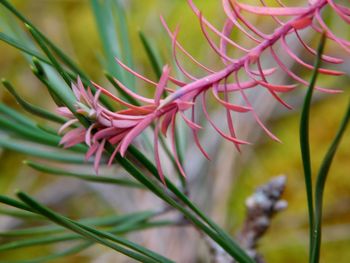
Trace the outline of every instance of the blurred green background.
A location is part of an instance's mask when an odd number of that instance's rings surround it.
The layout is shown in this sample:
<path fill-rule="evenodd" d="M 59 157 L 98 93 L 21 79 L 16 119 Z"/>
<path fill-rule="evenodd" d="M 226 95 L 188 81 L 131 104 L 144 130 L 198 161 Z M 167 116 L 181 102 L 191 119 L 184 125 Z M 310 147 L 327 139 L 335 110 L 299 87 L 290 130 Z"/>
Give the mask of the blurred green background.
<path fill-rule="evenodd" d="M 275 218 L 270 230 L 262 240 L 260 250 L 268 262 L 307 262 L 307 218 L 306 201 L 298 141 L 299 106 L 294 110 L 271 120 L 268 125 L 281 140 L 282 144 L 275 143 L 265 136 L 254 145 L 253 153 L 249 153 L 249 160 L 241 163 L 240 174 L 234 181 L 231 188 L 226 219 L 227 225 L 234 233 L 244 217 L 244 200 L 259 185 L 265 182 L 274 175 L 285 174 L 289 179 L 284 197 L 289 203 L 289 208 Z M 12 2 L 60 47 L 77 60 L 93 79 L 102 82 L 103 72 L 100 65 L 101 47 L 89 1 L 85 0 L 18 0 Z M 163 15 L 173 29 L 178 22 L 181 27 L 180 40 L 184 41 L 186 48 L 194 55 L 210 65 L 214 64 L 207 52 L 209 46 L 205 44 L 197 22 L 184 0 L 129 0 L 124 2 L 126 7 L 132 46 L 135 53 L 134 62 L 136 70 L 155 79 L 138 36 L 138 30 L 142 30 L 161 51 L 165 61 L 171 61 L 171 44 L 159 20 L 159 15 Z M 348 131 L 332 165 L 324 199 L 324 230 L 321 262 L 330 262 L 347 263 L 350 257 L 350 135 Z M 336 131 L 349 97 L 349 76 L 321 80 L 329 86 L 344 89 L 344 94 L 322 96 L 315 104 L 311 113 L 311 146 L 314 171 L 319 166 L 324 154 Z M 35 104 L 55 109 L 41 85 L 32 74 L 24 58 L 17 50 L 1 42 L 0 76 L 10 79 L 21 92 L 22 96 Z M 33 194 L 55 182 L 55 178 L 38 174 L 22 166 L 21 161 L 26 157 L 9 151 L 0 151 L 0 193 L 11 195 L 17 187 Z M 60 211 L 74 217 L 88 216 L 91 211 L 96 215 L 104 213 L 110 209 L 99 205 L 99 197 L 85 193 L 78 196 L 68 198 L 69 202 L 63 207 L 57 207 Z M 222 23 L 222 11 L 219 0 L 201 1 L 200 6 L 207 18 L 216 25 Z M 93 262 L 94 253 L 102 253 L 103 249 L 95 248 L 91 252 L 52 262 Z M 15 108 L 19 108 L 5 90 L 0 88 L 0 99 Z M 41 255 L 45 249 L 50 250 L 50 246 L 21 251 L 21 253 L 34 256 Z M 1 259 L 16 259 L 18 255 L 7 253 Z M 349 36 L 349 29 L 345 28 L 344 32 Z M 245 159 L 246 153 L 242 152 L 241 158 Z M 285 1 L 292 3 L 296 1 Z"/>

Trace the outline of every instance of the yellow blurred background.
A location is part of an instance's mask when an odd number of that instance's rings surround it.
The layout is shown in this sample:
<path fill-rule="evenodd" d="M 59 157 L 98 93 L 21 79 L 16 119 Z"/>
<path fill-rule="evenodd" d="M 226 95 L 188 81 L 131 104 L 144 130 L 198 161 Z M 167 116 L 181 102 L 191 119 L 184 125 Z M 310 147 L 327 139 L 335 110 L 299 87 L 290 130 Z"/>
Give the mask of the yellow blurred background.
<path fill-rule="evenodd" d="M 270 229 L 261 241 L 259 250 L 266 258 L 266 262 L 281 262 L 286 263 L 307 262 L 307 244 L 308 240 L 306 199 L 298 140 L 298 125 L 300 113 L 300 104 L 294 110 L 271 119 L 267 126 L 284 142 L 280 145 L 263 135 L 251 149 L 238 156 L 237 167 L 231 172 L 240 171 L 230 186 L 229 199 L 226 205 L 225 224 L 232 234 L 236 232 L 244 218 L 244 200 L 258 186 L 268 181 L 270 177 L 284 173 L 288 177 L 287 187 L 284 197 L 288 202 L 288 209 L 276 216 Z M 103 83 L 103 70 L 100 65 L 99 58 L 102 53 L 101 46 L 89 0 L 17 0 L 12 3 L 60 47 L 73 57 L 92 78 Z M 136 69 L 151 78 L 155 78 L 138 36 L 138 30 L 142 30 L 161 51 L 165 61 L 171 60 L 171 44 L 159 20 L 159 16 L 163 15 L 173 29 L 179 22 L 181 30 L 180 39 L 194 56 L 211 65 L 215 64 L 207 52 L 209 48 L 205 42 L 196 19 L 184 0 L 124 0 Z M 321 262 L 348 263 L 350 258 L 350 136 L 349 130 L 344 137 L 331 169 L 324 197 L 324 229 Z M 314 171 L 318 168 L 339 124 L 349 99 L 350 61 L 347 56 L 347 76 L 331 79 L 320 79 L 328 86 L 343 89 L 343 94 L 323 96 L 312 106 L 310 127 L 312 159 Z M 53 105 L 43 87 L 32 74 L 25 59 L 17 50 L 1 42 L 0 76 L 11 80 L 24 97 L 33 103 L 53 109 Z M 56 181 L 51 177 L 38 174 L 25 167 L 20 162 L 26 157 L 9 151 L 0 151 L 0 193 L 10 195 L 18 188 L 32 193 L 36 193 Z M 109 207 L 99 207 L 99 198 L 88 193 L 84 193 L 76 197 L 68 197 L 69 205 L 57 208 L 62 212 L 74 217 L 88 216 L 91 211 L 95 216 L 109 211 Z M 223 17 L 219 0 L 196 1 L 207 18 L 216 25 L 221 25 Z M 106 249 L 97 247 L 87 252 L 52 262 L 104 262 L 94 260 L 95 253 L 102 254 Z M 49 247 L 20 250 L 24 254 L 34 256 L 42 255 L 42 251 L 51 251 Z M 5 103 L 19 109 L 5 89 L 0 89 L 0 98 Z M 0 256 L 0 261 L 14 259 L 18 256 L 10 252 Z M 235 150 L 233 148 L 223 147 L 223 151 Z M 344 33 L 350 36 L 349 28 L 345 28 Z M 332 46 L 331 51 L 339 52 Z M 288 0 L 291 5 L 296 2 Z"/>

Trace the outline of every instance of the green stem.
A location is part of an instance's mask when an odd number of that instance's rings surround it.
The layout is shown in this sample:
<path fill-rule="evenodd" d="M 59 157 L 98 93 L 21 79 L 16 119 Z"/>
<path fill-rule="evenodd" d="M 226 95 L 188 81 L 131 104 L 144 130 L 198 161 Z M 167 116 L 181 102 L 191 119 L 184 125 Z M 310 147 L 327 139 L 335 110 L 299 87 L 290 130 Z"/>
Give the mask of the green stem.
<path fill-rule="evenodd" d="M 340 143 L 341 139 L 344 134 L 350 119 L 350 99 L 349 101 L 345 115 L 334 139 L 325 156 L 319 171 L 316 182 L 315 201 L 315 217 L 314 234 L 315 238 L 312 250 L 311 259 L 311 263 L 318 263 L 320 258 L 321 239 L 322 233 L 322 220 L 323 200 L 323 196 L 326 182 L 330 167 L 337 149 Z"/>
<path fill-rule="evenodd" d="M 316 60 L 315 61 L 313 73 L 310 82 L 305 98 L 303 108 L 301 115 L 300 126 L 300 143 L 302 160 L 303 164 L 305 184 L 306 188 L 308 210 L 309 220 L 309 252 L 311 256 L 312 249 L 314 242 L 314 237 L 313 233 L 314 227 L 314 216 L 313 193 L 312 178 L 311 159 L 310 154 L 309 131 L 309 120 L 311 101 L 318 74 L 318 70 L 321 64 L 321 58 L 324 48 L 326 38 L 323 34 L 319 44 Z"/>

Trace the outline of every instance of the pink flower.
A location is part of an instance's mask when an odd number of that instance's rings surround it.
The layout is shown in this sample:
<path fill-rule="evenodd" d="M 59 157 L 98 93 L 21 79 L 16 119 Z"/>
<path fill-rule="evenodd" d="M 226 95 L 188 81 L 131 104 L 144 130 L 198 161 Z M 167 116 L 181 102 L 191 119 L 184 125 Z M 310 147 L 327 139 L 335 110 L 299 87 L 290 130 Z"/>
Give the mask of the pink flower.
<path fill-rule="evenodd" d="M 321 10 L 328 5 L 347 23 L 349 23 L 350 9 L 331 0 L 309 1 L 309 5 L 305 7 L 287 7 L 280 3 L 280 7 L 267 7 L 262 0 L 263 6 L 257 7 L 241 3 L 235 0 L 222 0 L 223 10 L 227 17 L 222 30 L 218 30 L 204 18 L 192 0 L 188 0 L 189 5 L 198 19 L 203 33 L 209 45 L 222 61 L 223 67 L 220 71 L 215 71 L 202 64 L 192 57 L 177 40 L 178 28 L 172 33 L 163 18 L 160 18 L 172 41 L 175 61 L 179 69 L 189 81 L 184 83 L 171 76 L 171 67 L 165 66 L 161 77 L 158 83 L 152 81 L 129 68 L 120 61 L 116 60 L 122 67 L 144 81 L 156 87 L 154 98 L 146 98 L 131 91 L 117 80 L 114 81 L 128 94 L 144 105 L 136 106 L 122 100 L 97 84 L 93 83 L 98 91 L 94 96 L 88 87 L 86 91 L 80 79 L 72 87 L 77 100 L 77 112 L 87 117 L 92 122 L 89 128 L 75 127 L 64 135 L 61 141 L 65 148 L 80 143 L 85 142 L 90 148 L 86 155 L 87 159 L 95 154 L 94 167 L 97 173 L 104 148 L 107 142 L 116 147 L 108 163 L 111 164 L 117 152 L 124 156 L 129 146 L 151 123 L 155 123 L 154 135 L 155 157 L 156 164 L 161 178 L 164 179 L 159 155 L 158 144 L 159 133 L 167 134 L 169 129 L 172 148 L 176 162 L 184 177 L 185 173 L 178 159 L 175 144 L 175 123 L 176 117 L 182 118 L 192 132 L 195 143 L 206 158 L 210 158 L 199 142 L 198 132 L 202 127 L 196 123 L 194 104 L 200 99 L 203 112 L 205 116 L 214 129 L 224 138 L 234 143 L 238 151 L 241 144 L 248 144 L 236 137 L 231 115 L 232 112 L 251 112 L 259 125 L 272 138 L 278 141 L 277 137 L 268 130 L 255 112 L 245 93 L 245 89 L 260 88 L 265 89 L 284 106 L 291 107 L 279 97 L 278 93 L 289 92 L 297 86 L 270 83 L 266 78 L 275 72 L 276 68 L 263 69 L 261 62 L 261 55 L 265 52 L 269 52 L 279 68 L 297 82 L 307 86 L 307 82 L 288 69 L 275 52 L 273 47 L 276 43 L 280 43 L 288 55 L 301 66 L 313 70 L 313 66 L 305 62 L 292 51 L 286 40 L 287 36 L 294 34 L 307 51 L 314 55 L 317 52 L 307 45 L 300 36 L 299 31 L 305 28 L 311 28 L 317 32 L 325 32 L 328 39 L 336 43 L 346 51 L 350 53 L 350 42 L 334 35 L 321 18 Z M 207 108 L 207 98 L 209 92 L 225 109 L 229 135 L 219 129 L 210 117 Z M 278 26 L 272 34 L 265 34 L 243 17 L 245 12 L 262 16 L 270 16 L 275 20 Z M 196 78 L 184 69 L 177 58 L 178 48 L 206 73 L 204 77 Z M 236 27 L 257 45 L 253 48 L 249 49 L 234 41 L 229 36 Z M 100 93 L 107 95 L 118 104 L 124 106 L 124 110 L 112 112 L 99 103 L 98 98 Z M 59 113 L 70 120 L 60 128 L 60 132 L 79 122 L 67 108 L 59 108 Z M 232 92 L 244 98 L 245 105 L 237 105 L 230 102 L 228 96 Z M 236 58 L 230 57 L 227 50 L 231 46 L 242 51 L 244 56 Z M 342 59 L 324 55 L 322 59 L 326 62 L 335 64 L 342 63 Z M 338 76 L 344 73 L 320 67 L 319 73 Z M 220 38 L 220 46 L 216 45 L 209 35 L 208 29 Z M 249 80 L 243 82 L 239 80 L 238 75 L 242 70 Z M 315 87 L 321 91 L 333 93 L 340 91 Z M 168 87 L 169 81 L 179 88 L 175 90 Z M 165 89 L 170 93 L 165 99 L 161 99 Z M 280 17 L 291 17 L 287 22 L 281 22 Z M 190 118 L 184 113 L 191 109 Z M 233 77 L 234 81 L 229 83 L 229 77 Z M 256 65 L 257 70 L 252 69 L 252 65 Z M 218 94 L 224 94 L 222 99 Z"/>

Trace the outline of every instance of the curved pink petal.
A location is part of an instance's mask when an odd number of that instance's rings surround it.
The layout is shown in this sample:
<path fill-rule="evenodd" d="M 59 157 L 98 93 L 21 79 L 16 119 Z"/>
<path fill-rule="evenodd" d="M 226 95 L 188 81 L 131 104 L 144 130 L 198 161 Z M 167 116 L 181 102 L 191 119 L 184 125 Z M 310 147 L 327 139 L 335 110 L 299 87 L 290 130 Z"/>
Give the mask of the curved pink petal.
<path fill-rule="evenodd" d="M 265 7 L 267 6 L 262 7 L 252 6 L 247 4 L 241 3 L 235 0 L 231 0 L 232 4 L 237 6 L 241 9 L 250 13 L 261 15 L 274 16 L 295 16 L 300 15 L 309 11 L 309 8 L 305 7 Z"/>
<path fill-rule="evenodd" d="M 286 42 L 286 40 L 284 36 L 281 40 L 282 40 L 282 46 L 283 46 L 285 51 L 287 52 L 289 56 L 299 64 L 311 70 L 313 70 L 315 66 L 308 64 L 302 60 L 294 53 L 292 51 Z M 343 72 L 337 71 L 323 68 L 319 68 L 318 71 L 323 74 L 331 75 L 336 76 L 340 76 L 346 74 Z"/>
<path fill-rule="evenodd" d="M 102 141 L 98 147 L 96 151 L 96 153 L 94 161 L 94 169 L 97 175 L 98 175 L 99 167 L 102 156 L 102 155 L 104 148 L 104 146 L 106 141 L 105 139 L 103 140 Z"/>
<path fill-rule="evenodd" d="M 129 132 L 121 142 L 121 146 L 120 151 L 121 155 L 124 156 L 126 152 L 127 149 L 132 142 L 139 134 L 143 132 L 145 128 L 146 128 L 152 123 L 156 116 L 156 113 L 152 113 L 145 117 L 144 120 L 141 121 Z"/>
<path fill-rule="evenodd" d="M 62 125 L 58 131 L 58 134 L 62 134 L 63 131 L 72 125 L 78 122 L 78 119 L 72 119 L 66 122 L 66 123 Z"/>
<path fill-rule="evenodd" d="M 223 100 L 219 97 L 217 90 L 217 87 L 214 86 L 212 89 L 212 92 L 216 100 L 221 104 L 227 109 L 232 111 L 244 113 L 245 112 L 251 111 L 252 109 L 251 107 L 236 105 Z"/>
<path fill-rule="evenodd" d="M 176 115 L 174 114 L 171 120 L 171 146 L 175 161 L 180 172 L 183 177 L 186 177 L 186 174 L 179 160 L 177 151 L 176 147 L 175 138 L 175 121 Z"/>
<path fill-rule="evenodd" d="M 199 18 L 201 29 L 207 41 L 210 46 L 219 56 L 220 57 L 232 63 L 236 62 L 236 60 L 229 57 L 224 53 L 221 52 L 221 51 L 214 43 L 210 38 L 204 26 L 203 21 L 202 15 L 203 14 L 199 13 Z"/>
<path fill-rule="evenodd" d="M 217 35 L 222 39 L 224 40 L 231 45 L 245 52 L 249 52 L 249 50 L 245 48 L 244 48 L 233 41 L 224 34 L 223 34 L 218 30 L 210 23 L 203 17 L 200 11 L 195 5 L 192 0 L 188 0 L 188 2 L 191 8 L 195 14 L 200 20 L 200 22 L 204 24 Z"/>
<path fill-rule="evenodd" d="M 201 68 L 205 70 L 210 73 L 214 73 L 215 71 L 212 70 L 205 66 L 197 60 L 187 51 L 186 50 L 182 45 L 180 45 L 178 41 L 175 41 L 176 46 L 193 62 Z M 160 16 L 160 19 L 163 26 L 166 30 L 171 39 L 174 40 L 174 37 L 172 33 L 167 24 L 162 16 Z"/>
<path fill-rule="evenodd" d="M 159 136 L 159 122 L 157 122 L 154 129 L 154 157 L 157 169 L 158 174 L 163 184 L 166 185 L 166 184 L 163 171 L 161 164 L 159 153 L 159 142 L 158 144 Z"/>
<path fill-rule="evenodd" d="M 342 59 L 333 57 L 325 55 L 322 55 L 322 60 L 329 63 L 337 64 L 341 64 L 345 61 Z M 303 40 L 297 30 L 295 30 L 295 33 L 297 37 L 300 42 L 308 52 L 314 55 L 317 55 L 317 51 L 308 46 Z"/>
<path fill-rule="evenodd" d="M 249 38 L 257 43 L 261 43 L 261 40 L 260 40 L 251 34 L 241 26 L 237 19 L 236 13 L 232 11 L 230 0 L 222 0 L 223 9 L 227 16 L 236 27 L 245 35 Z"/>
<path fill-rule="evenodd" d="M 162 75 L 156 88 L 155 98 L 154 101 L 157 106 L 158 106 L 162 95 L 164 91 L 168 81 L 170 72 L 170 68 L 167 64 L 166 66 L 164 66 Z"/>

